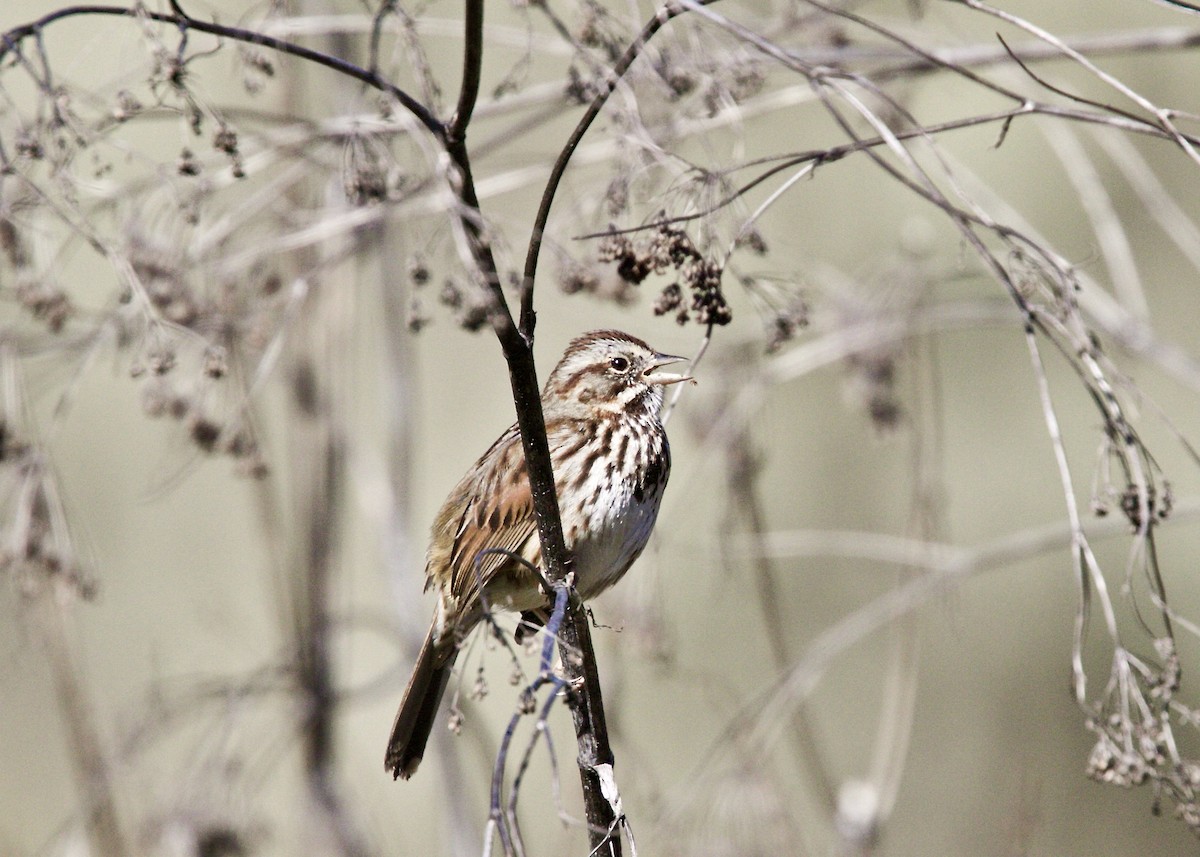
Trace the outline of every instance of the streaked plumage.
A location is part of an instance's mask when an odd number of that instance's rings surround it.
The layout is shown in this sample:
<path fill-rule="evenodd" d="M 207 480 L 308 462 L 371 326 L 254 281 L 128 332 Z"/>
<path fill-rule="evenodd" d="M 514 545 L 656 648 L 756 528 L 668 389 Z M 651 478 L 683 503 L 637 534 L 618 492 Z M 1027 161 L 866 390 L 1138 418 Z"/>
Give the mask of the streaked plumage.
<path fill-rule="evenodd" d="M 659 415 L 665 386 L 687 377 L 655 370 L 680 359 L 655 352 L 639 339 L 617 331 L 595 331 L 573 340 L 545 384 L 542 402 L 564 534 L 581 598 L 590 599 L 615 583 L 641 554 L 652 530 L 670 470 L 669 446 Z M 514 424 L 490 447 L 451 492 L 434 521 L 427 559 L 426 589 L 438 589 L 438 609 L 411 677 L 394 724 L 384 764 L 396 776 L 409 778 L 419 764 L 461 641 L 474 628 L 487 608 L 536 613 L 548 605 L 536 575 L 504 553 L 508 551 L 540 567 L 540 546 L 519 431 Z"/>

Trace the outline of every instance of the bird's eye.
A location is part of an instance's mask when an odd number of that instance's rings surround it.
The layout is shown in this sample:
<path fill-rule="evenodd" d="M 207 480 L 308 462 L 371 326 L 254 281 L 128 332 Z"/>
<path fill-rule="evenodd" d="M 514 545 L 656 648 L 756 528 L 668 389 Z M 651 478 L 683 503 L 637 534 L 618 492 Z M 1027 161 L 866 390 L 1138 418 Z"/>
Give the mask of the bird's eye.
<path fill-rule="evenodd" d="M 618 356 L 612 358 L 610 361 L 610 367 L 617 372 L 623 372 L 627 370 L 629 366 L 629 361 L 624 357 Z"/>

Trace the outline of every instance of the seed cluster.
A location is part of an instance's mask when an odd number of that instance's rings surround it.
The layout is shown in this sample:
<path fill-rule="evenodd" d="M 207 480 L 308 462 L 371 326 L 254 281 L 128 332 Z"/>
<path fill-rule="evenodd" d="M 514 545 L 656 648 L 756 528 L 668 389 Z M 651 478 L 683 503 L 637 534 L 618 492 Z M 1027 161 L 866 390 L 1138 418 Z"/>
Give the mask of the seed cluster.
<path fill-rule="evenodd" d="M 14 273 L 16 283 L 15 292 L 18 302 L 37 320 L 43 322 L 52 333 L 60 333 L 74 312 L 74 308 L 67 295 L 54 279 L 44 273 L 39 273 L 32 264 L 30 252 L 12 220 L 0 216 L 0 249 Z"/>
<path fill-rule="evenodd" d="M 726 325 L 732 320 L 732 311 L 725 298 L 721 285 L 723 266 L 714 260 L 705 258 L 683 230 L 661 223 L 646 240 L 636 242 L 626 234 L 614 232 L 605 238 L 598 249 L 600 262 L 616 263 L 618 276 L 625 282 L 635 286 L 640 284 L 651 274 L 663 274 L 673 268 L 678 279 L 664 287 L 654 305 L 654 314 L 661 315 L 674 312 L 677 323 L 685 324 L 691 321 L 706 325 Z"/>
<path fill-rule="evenodd" d="M 894 430 L 903 418 L 903 408 L 897 389 L 897 353 L 887 349 L 881 349 L 871 352 L 861 352 L 850 355 L 847 359 L 848 368 L 852 371 L 852 394 L 865 408 L 875 426 L 882 431 Z"/>
<path fill-rule="evenodd" d="M 231 376 L 232 370 L 263 349 L 275 331 L 282 305 L 281 282 L 273 273 L 261 272 L 248 281 L 230 282 L 217 286 L 191 274 L 171 251 L 137 238 L 130 243 L 130 261 L 142 291 L 123 295 L 128 309 L 122 313 L 121 342 L 133 351 L 129 375 L 140 382 L 143 409 L 147 416 L 175 421 L 185 429 L 189 441 L 203 453 L 230 456 L 244 475 L 259 478 L 266 476 L 267 466 L 245 411 L 242 388 Z"/>
<path fill-rule="evenodd" d="M 1096 781 L 1128 788 L 1149 783 L 1153 784 L 1157 801 L 1165 796 L 1173 801 L 1175 815 L 1200 836 L 1200 761 L 1184 757 L 1173 733 L 1170 716 L 1173 709 L 1188 718 L 1198 717 L 1197 712 L 1173 708 L 1174 697 L 1180 686 L 1181 666 L 1172 637 L 1161 637 L 1153 641 L 1160 663 L 1145 663 L 1122 650 L 1123 661 L 1131 664 L 1124 680 L 1116 682 L 1104 710 L 1085 724 L 1098 737 L 1087 761 L 1087 775 Z"/>
<path fill-rule="evenodd" d="M 0 520 L 0 571 L 11 577 L 25 594 L 32 596 L 42 591 L 47 581 L 61 584 L 80 598 L 87 599 L 94 597 L 97 587 L 95 579 L 79 558 L 72 539 L 55 474 L 43 449 L 27 439 L 27 432 L 6 414 L 0 416 L 0 500 L 4 513 Z M 10 388 L 5 390 L 5 399 L 19 395 Z"/>
<path fill-rule="evenodd" d="M 1164 479 L 1161 492 L 1153 484 L 1147 485 L 1145 491 L 1146 496 L 1145 503 L 1151 524 L 1169 518 L 1173 507 L 1174 498 L 1170 483 Z M 1134 531 L 1142 529 L 1142 493 L 1136 485 L 1130 484 L 1120 496 L 1120 505 L 1122 512 L 1129 521 Z"/>
<path fill-rule="evenodd" d="M 144 360 L 135 362 L 131 369 L 131 377 L 147 376 L 142 391 L 142 405 L 147 417 L 172 419 L 183 426 L 191 443 L 203 453 L 228 455 L 237 462 L 239 474 L 255 478 L 264 478 L 269 471 L 253 432 L 240 414 L 227 417 L 218 416 L 219 411 L 207 401 L 213 397 L 214 388 L 228 373 L 228 356 L 222 346 L 207 346 L 201 358 L 202 378 L 198 381 L 189 373 L 177 378 L 178 355 L 173 347 L 165 345 L 148 350 Z"/>
<path fill-rule="evenodd" d="M 626 279 L 600 276 L 595 267 L 575 260 L 566 259 L 558 273 L 558 286 L 567 295 L 585 294 L 623 306 L 631 304 L 636 300 L 638 289 Z"/>

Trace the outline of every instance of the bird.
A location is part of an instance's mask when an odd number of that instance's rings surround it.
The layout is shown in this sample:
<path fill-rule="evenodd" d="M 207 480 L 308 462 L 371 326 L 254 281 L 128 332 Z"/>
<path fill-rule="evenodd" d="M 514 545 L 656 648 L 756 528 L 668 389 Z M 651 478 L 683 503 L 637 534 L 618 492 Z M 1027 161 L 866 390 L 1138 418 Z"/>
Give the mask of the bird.
<path fill-rule="evenodd" d="M 688 375 L 661 370 L 685 359 L 655 351 L 641 339 L 617 330 L 596 330 L 573 339 L 543 385 L 541 400 L 562 526 L 576 590 L 583 600 L 591 599 L 617 582 L 642 553 L 653 529 L 671 467 L 670 448 L 660 414 L 667 385 L 694 380 Z M 426 560 L 426 591 L 437 591 L 436 611 L 400 703 L 386 749 L 385 766 L 395 778 L 411 778 L 421 761 L 461 644 L 489 610 L 519 611 L 528 624 L 542 624 L 552 598 L 540 583 L 541 548 L 519 427 L 514 423 L 480 457 L 449 494 L 433 522 Z"/>

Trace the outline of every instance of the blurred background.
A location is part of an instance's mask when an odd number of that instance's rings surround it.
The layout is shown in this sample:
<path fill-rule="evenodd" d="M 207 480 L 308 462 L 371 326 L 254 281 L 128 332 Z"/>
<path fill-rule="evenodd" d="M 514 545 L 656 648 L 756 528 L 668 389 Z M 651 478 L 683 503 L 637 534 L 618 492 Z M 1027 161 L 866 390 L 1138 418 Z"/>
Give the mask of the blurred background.
<path fill-rule="evenodd" d="M 642 854 L 1194 854 L 1196 758 L 1200 521 L 1197 147 L 1193 149 L 1200 18 L 1151 1 L 975 4 L 970 3 L 715 3 L 680 16 L 651 41 L 580 146 L 555 200 L 536 284 L 539 377 L 584 330 L 618 327 L 666 352 L 702 356 L 668 421 L 675 468 L 651 546 L 619 586 L 595 602 L 595 638 L 624 809 Z M 444 158 L 399 104 L 324 67 L 146 18 L 82 15 L 51 23 L 0 62 L 0 246 L 4 573 L 0 618 L 0 846 L 2 854 L 483 854 L 493 759 L 519 695 L 505 650 L 478 637 L 459 660 L 462 735 L 439 734 L 417 778 L 394 784 L 381 765 L 388 728 L 435 601 L 422 591 L 427 528 L 448 490 L 514 417 L 506 369 L 464 254 Z M 488 4 L 480 104 L 468 137 L 485 226 L 504 273 L 519 272 L 548 169 L 614 61 L 654 12 L 646 3 Z M 460 3 L 193 3 L 185 11 L 374 67 L 444 119 L 456 102 L 463 49 Z M 658 223 L 665 215 L 723 269 L 732 322 L 715 328 L 654 310 L 675 272 L 626 283 L 591 234 Z M 520 787 L 519 816 L 527 854 L 586 853 L 570 716 L 560 705 L 549 720 L 558 772 L 541 744 Z M 61 7 L 50 0 L 8 0 L 0 28 L 8 31 Z M 1081 522 L 1074 552 L 1060 453 Z M 1162 514 L 1150 539 L 1134 531 L 1139 507 Z M 884 142 L 840 158 L 852 135 Z M 1104 734 L 1130 738 L 1106 762 Z M 1137 441 L 1110 435 L 1117 412 Z M 1068 58 L 1075 45 L 1099 68 Z"/>

